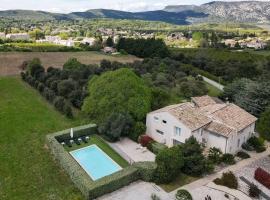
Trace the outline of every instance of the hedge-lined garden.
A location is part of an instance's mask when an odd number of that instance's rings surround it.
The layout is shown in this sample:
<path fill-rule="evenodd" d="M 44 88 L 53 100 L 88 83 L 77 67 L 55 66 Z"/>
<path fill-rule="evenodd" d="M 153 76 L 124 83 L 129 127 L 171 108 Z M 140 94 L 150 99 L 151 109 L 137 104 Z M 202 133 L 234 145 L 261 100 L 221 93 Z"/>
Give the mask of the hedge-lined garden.
<path fill-rule="evenodd" d="M 47 143 L 50 149 L 56 160 L 60 163 L 61 167 L 65 170 L 70 177 L 73 182 L 76 186 L 82 193 L 87 199 L 94 199 L 107 193 L 109 193 L 140 179 L 145 181 L 149 181 L 153 180 L 153 175 L 156 168 L 156 164 L 152 162 L 147 162 L 135 163 L 134 165 L 126 167 L 120 171 L 111 175 L 100 179 L 96 181 L 92 181 L 86 173 L 80 166 L 69 154 L 59 142 L 63 141 L 69 136 L 70 129 L 47 135 Z M 76 137 L 88 135 L 92 135 L 96 133 L 96 125 L 88 125 L 74 128 L 74 136 Z"/>

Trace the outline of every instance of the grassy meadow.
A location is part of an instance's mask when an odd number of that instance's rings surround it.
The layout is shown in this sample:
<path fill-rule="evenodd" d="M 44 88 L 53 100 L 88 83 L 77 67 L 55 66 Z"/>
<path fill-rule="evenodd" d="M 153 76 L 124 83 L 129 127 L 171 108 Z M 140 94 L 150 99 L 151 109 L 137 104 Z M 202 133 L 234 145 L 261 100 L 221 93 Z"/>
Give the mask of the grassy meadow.
<path fill-rule="evenodd" d="M 98 52 L 91 51 L 89 52 L 0 52 L 0 76 L 12 75 L 16 75 L 20 73 L 19 66 L 25 61 L 30 60 L 36 57 L 40 59 L 45 68 L 47 68 L 51 66 L 55 67 L 62 68 L 63 65 L 68 59 L 73 57 L 78 59 L 81 63 L 86 64 L 99 64 L 101 60 L 106 59 L 112 61 L 116 61 L 124 63 L 129 63 L 139 59 L 135 56 L 127 55 L 108 55 Z"/>
<path fill-rule="evenodd" d="M 0 77 L 0 137 L 0 158 L 1 162 L 0 167 L 0 200 L 79 200 L 83 199 L 80 192 L 74 186 L 67 175 L 61 170 L 50 154 L 48 149 L 45 144 L 45 135 L 60 130 L 76 126 L 84 123 L 77 119 L 71 120 L 66 118 L 53 109 L 39 94 L 24 83 L 17 77 Z"/>

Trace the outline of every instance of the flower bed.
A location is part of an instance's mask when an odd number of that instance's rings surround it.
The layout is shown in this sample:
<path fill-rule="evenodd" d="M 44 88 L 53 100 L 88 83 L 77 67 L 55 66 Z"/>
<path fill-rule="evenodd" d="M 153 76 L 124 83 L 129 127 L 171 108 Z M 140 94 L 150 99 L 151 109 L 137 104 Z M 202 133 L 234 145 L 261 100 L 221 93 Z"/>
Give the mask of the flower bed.
<path fill-rule="evenodd" d="M 269 189 L 270 189 L 270 174 L 261 168 L 257 168 L 254 175 L 254 178 L 263 185 Z"/>

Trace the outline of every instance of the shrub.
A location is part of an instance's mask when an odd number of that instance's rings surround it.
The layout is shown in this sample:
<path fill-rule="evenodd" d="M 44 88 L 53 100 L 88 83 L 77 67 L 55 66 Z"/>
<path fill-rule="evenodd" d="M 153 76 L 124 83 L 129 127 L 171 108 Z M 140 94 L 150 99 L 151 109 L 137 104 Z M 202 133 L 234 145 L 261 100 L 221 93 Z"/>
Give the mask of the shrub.
<path fill-rule="evenodd" d="M 141 122 L 136 122 L 132 129 L 131 128 L 131 133 L 129 135 L 130 138 L 135 141 L 138 141 L 138 139 L 141 135 L 145 134 L 146 128 L 145 124 Z"/>
<path fill-rule="evenodd" d="M 58 83 L 57 88 L 58 94 L 61 96 L 68 97 L 69 94 L 73 91 L 77 89 L 77 82 L 74 81 L 70 79 L 66 80 L 64 80 Z"/>
<path fill-rule="evenodd" d="M 256 148 L 256 152 L 259 153 L 266 151 L 266 147 L 262 146 L 260 146 Z"/>
<path fill-rule="evenodd" d="M 249 196 L 254 198 L 258 198 L 261 192 L 258 187 L 254 184 L 252 183 L 249 187 Z"/>
<path fill-rule="evenodd" d="M 77 58 L 69 58 L 69 60 L 63 65 L 63 69 L 71 70 L 78 69 L 79 69 L 84 65 L 78 61 Z"/>
<path fill-rule="evenodd" d="M 104 135 L 108 136 L 111 141 L 116 141 L 122 136 L 126 136 L 129 134 L 133 124 L 133 120 L 131 116 L 129 114 L 125 113 L 112 113 L 102 124 L 101 122 L 99 129 L 100 133 L 104 134 Z"/>
<path fill-rule="evenodd" d="M 183 145 L 181 145 L 183 153 L 184 159 L 184 165 L 182 169 L 183 172 L 187 174 L 195 176 L 199 176 L 208 171 L 208 170 L 206 167 L 208 164 L 204 156 L 203 155 L 203 149 L 202 147 L 194 137 L 193 136 L 188 139 L 187 139 Z"/>
<path fill-rule="evenodd" d="M 264 145 L 264 140 L 263 138 L 259 138 L 254 136 L 255 137 L 251 137 L 247 142 L 247 144 L 253 147 L 257 153 L 259 153 L 265 151 L 266 149 Z"/>
<path fill-rule="evenodd" d="M 208 156 L 208 159 L 214 163 L 215 164 L 219 164 L 221 162 L 222 154 L 221 150 L 215 147 L 211 148 L 210 148 Z"/>
<path fill-rule="evenodd" d="M 73 116 L 72 110 L 70 106 L 69 107 L 68 103 L 65 102 L 64 106 L 63 107 L 63 112 L 68 118 L 72 118 Z"/>
<path fill-rule="evenodd" d="M 39 83 L 37 87 L 38 91 L 41 93 L 42 93 L 45 87 L 43 83 Z"/>
<path fill-rule="evenodd" d="M 222 157 L 222 162 L 224 162 L 226 164 L 231 165 L 235 164 L 234 156 L 231 154 L 224 154 Z"/>
<path fill-rule="evenodd" d="M 81 108 L 81 107 L 83 103 L 83 91 L 79 90 L 75 90 L 71 92 L 70 92 L 68 96 L 69 101 L 71 102 L 73 106 L 77 108 Z"/>
<path fill-rule="evenodd" d="M 186 190 L 181 189 L 179 190 L 178 190 L 175 196 L 175 199 L 178 200 L 192 200 L 193 199 L 190 193 Z"/>
<path fill-rule="evenodd" d="M 46 87 L 45 87 L 42 94 L 43 94 L 43 95 L 48 101 L 53 102 L 55 98 L 55 94 L 54 91 Z"/>
<path fill-rule="evenodd" d="M 260 139 L 254 136 L 250 138 L 249 138 L 247 142 L 247 143 L 256 149 L 257 148 L 261 146 L 263 146 L 263 141 L 262 140 L 258 140 Z"/>
<path fill-rule="evenodd" d="M 245 152 L 241 151 L 240 151 L 235 155 L 238 157 L 243 159 L 247 159 L 250 158 L 250 155 Z"/>
<path fill-rule="evenodd" d="M 44 73 L 45 71 L 44 67 L 41 64 L 41 62 L 39 58 L 35 58 L 33 59 L 29 62 L 27 66 L 27 70 L 32 77 L 37 78 L 41 75 L 40 74 Z"/>
<path fill-rule="evenodd" d="M 155 171 L 157 167 L 157 164 L 154 162 L 138 162 L 132 165 L 138 169 L 138 171 L 139 175 L 142 180 L 148 182 L 152 182 L 154 179 Z"/>
<path fill-rule="evenodd" d="M 162 144 L 157 142 L 153 142 L 149 144 L 151 144 L 151 150 L 153 153 L 157 155 L 158 153 L 167 148 L 169 148 L 164 144 Z"/>
<path fill-rule="evenodd" d="M 58 97 L 60 96 L 56 97 L 53 103 L 55 107 L 58 111 L 63 112 L 64 107 L 65 103 L 65 99 L 62 97 Z"/>
<path fill-rule="evenodd" d="M 157 195 L 153 193 L 152 195 L 151 193 L 151 199 L 154 200 L 161 200 L 161 198 L 157 196 Z"/>
<path fill-rule="evenodd" d="M 26 78 L 26 74 L 23 72 L 20 73 L 22 80 L 26 81 L 25 80 Z"/>
<path fill-rule="evenodd" d="M 261 168 L 257 168 L 254 175 L 254 178 L 263 185 L 269 189 L 270 189 L 270 174 Z"/>
<path fill-rule="evenodd" d="M 252 146 L 247 143 L 243 143 L 242 146 L 243 149 L 247 151 L 253 151 L 254 149 Z"/>
<path fill-rule="evenodd" d="M 159 153 L 156 157 L 157 168 L 155 174 L 155 181 L 158 183 L 168 183 L 175 179 L 175 178 L 179 173 L 184 163 L 182 152 L 180 147 L 176 146 L 171 148 L 165 149 Z"/>
<path fill-rule="evenodd" d="M 238 181 L 234 174 L 230 171 L 228 172 L 223 173 L 221 178 L 218 178 L 214 180 L 214 183 L 218 185 L 222 185 L 232 189 L 237 189 L 238 187 Z"/>
<path fill-rule="evenodd" d="M 123 55 L 128 55 L 128 54 L 124 49 L 120 49 L 120 51 L 119 52 Z"/>
<path fill-rule="evenodd" d="M 150 142 L 154 141 L 150 136 L 146 135 L 141 135 L 139 138 L 139 142 L 143 147 L 147 147 Z"/>

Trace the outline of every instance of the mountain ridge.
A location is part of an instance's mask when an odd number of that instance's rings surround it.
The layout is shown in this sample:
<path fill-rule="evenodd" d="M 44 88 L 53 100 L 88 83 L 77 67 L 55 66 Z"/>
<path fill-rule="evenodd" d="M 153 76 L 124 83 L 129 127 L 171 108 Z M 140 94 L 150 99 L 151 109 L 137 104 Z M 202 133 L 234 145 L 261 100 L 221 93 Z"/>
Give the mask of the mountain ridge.
<path fill-rule="evenodd" d="M 270 2 L 264 1 L 237 1 L 231 2 L 217 1 L 213 1 L 199 6 L 195 5 L 168 5 L 162 10 L 139 12 L 131 12 L 106 9 L 92 9 L 81 12 L 72 12 L 67 14 L 46 12 L 47 11 L 21 10 L 10 10 L 0 11 L 0 18 L 6 18 L 20 20 L 37 20 L 41 21 L 58 20 L 79 20 L 99 18 L 124 19 L 136 20 L 159 21 L 165 22 L 173 24 L 183 25 L 200 22 L 225 22 L 227 21 L 245 23 L 270 23 Z"/>
<path fill-rule="evenodd" d="M 216 17 L 218 20 L 225 20 L 239 22 L 263 23 L 270 21 L 270 1 L 232 1 L 228 2 L 222 1 L 211 1 L 213 2 L 206 3 L 199 6 L 193 6 L 192 9 L 194 11 L 203 13 L 208 15 L 208 18 L 204 20 L 214 21 Z M 185 6 L 181 5 L 169 5 L 163 9 L 168 12 L 183 12 Z M 186 6 L 188 10 L 191 8 Z"/>

